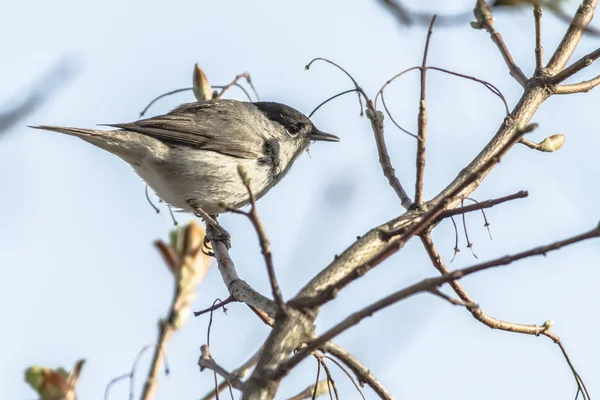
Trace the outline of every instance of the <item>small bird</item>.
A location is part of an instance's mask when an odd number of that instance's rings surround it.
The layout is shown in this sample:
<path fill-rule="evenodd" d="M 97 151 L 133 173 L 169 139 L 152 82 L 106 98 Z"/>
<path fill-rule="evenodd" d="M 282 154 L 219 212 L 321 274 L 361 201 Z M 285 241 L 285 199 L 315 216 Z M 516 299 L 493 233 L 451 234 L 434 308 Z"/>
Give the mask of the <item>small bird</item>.
<path fill-rule="evenodd" d="M 238 166 L 242 166 L 250 179 L 251 190 L 257 199 L 264 195 L 283 178 L 299 155 L 306 150 L 312 141 L 339 142 L 339 137 L 318 130 L 306 116 L 289 106 L 274 102 L 246 102 L 224 99 L 212 99 L 182 105 L 167 114 L 128 123 L 102 125 L 117 128 L 113 130 L 86 129 L 41 125 L 33 128 L 58 132 L 78 137 L 119 157 L 131 165 L 136 172 L 155 192 L 163 201 L 176 208 L 203 216 L 216 216 L 229 208 L 236 209 L 248 204 L 250 199 L 238 171 Z"/>

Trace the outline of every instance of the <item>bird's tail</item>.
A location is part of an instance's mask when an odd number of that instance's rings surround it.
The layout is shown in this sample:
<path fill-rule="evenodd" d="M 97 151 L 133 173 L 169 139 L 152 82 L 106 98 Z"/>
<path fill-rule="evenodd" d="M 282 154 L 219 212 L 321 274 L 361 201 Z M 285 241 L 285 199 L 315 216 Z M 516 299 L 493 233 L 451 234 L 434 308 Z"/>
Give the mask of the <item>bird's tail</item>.
<path fill-rule="evenodd" d="M 29 126 L 32 128 L 57 132 L 77 137 L 100 148 L 116 155 L 128 162 L 132 164 L 139 164 L 144 157 L 150 152 L 155 156 L 159 156 L 167 148 L 161 142 L 153 138 L 138 133 L 121 130 L 107 130 L 87 129 L 67 127 L 41 125 L 39 126 Z"/>

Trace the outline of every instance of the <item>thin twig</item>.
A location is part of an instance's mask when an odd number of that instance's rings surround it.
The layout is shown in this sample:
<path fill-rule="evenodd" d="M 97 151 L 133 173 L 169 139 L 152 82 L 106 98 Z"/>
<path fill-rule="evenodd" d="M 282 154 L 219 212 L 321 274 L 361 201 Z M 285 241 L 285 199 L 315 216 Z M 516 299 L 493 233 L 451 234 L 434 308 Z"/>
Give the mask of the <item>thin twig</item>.
<path fill-rule="evenodd" d="M 350 353 L 340 346 L 330 341 L 326 343 L 322 346 L 322 349 L 335 357 L 347 366 L 356 376 L 361 386 L 364 384 L 368 385 L 377 395 L 381 400 L 393 400 L 393 396 L 381 383 L 366 366 Z"/>
<path fill-rule="evenodd" d="M 554 84 L 560 83 L 576 74 L 585 68 L 593 64 L 600 56 L 600 48 L 599 48 L 582 57 L 571 65 L 563 70 L 552 77 L 548 79 L 549 83 Z"/>
<path fill-rule="evenodd" d="M 243 392 L 244 384 L 238 377 L 231 373 L 227 371 L 217 363 L 215 361 L 210 353 L 209 347 L 206 345 L 202 345 L 200 349 L 201 351 L 201 355 L 198 362 L 201 371 L 205 369 L 210 369 L 212 370 L 227 380 L 234 388 Z"/>
<path fill-rule="evenodd" d="M 384 176 L 387 178 L 390 185 L 394 190 L 401 202 L 401 205 L 408 210 L 413 203 L 397 177 L 387 150 L 387 146 L 385 142 L 383 124 L 383 116 L 375 108 L 372 101 L 368 99 L 367 104 L 367 117 L 369 118 L 374 135 L 379 156 L 379 162 L 383 171 Z"/>
<path fill-rule="evenodd" d="M 321 369 L 321 363 L 317 358 L 317 372 L 315 381 L 314 388 L 312 395 L 312 400 L 315 400 L 317 393 L 318 386 Z"/>
<path fill-rule="evenodd" d="M 255 365 L 262 350 L 262 347 L 243 364 L 239 367 L 232 371 L 232 374 L 241 379 L 246 376 L 253 366 Z M 218 392 L 220 392 L 230 385 L 229 385 L 228 381 L 224 380 L 217 386 L 216 390 L 213 390 L 201 398 L 201 400 L 209 400 L 218 395 Z"/>
<path fill-rule="evenodd" d="M 127 373 L 114 378 L 109 382 L 105 388 L 104 396 L 104 400 L 109 400 L 110 398 L 110 393 L 114 385 L 119 382 L 126 379 L 131 379 L 131 373 Z"/>
<path fill-rule="evenodd" d="M 504 96 L 498 88 L 489 82 L 472 76 L 455 72 L 446 69 L 430 66 L 426 68 L 429 70 L 433 70 L 441 72 L 459 77 L 477 82 L 485 86 L 489 90 L 493 93 L 500 98 L 504 105 L 506 114 L 507 115 L 511 114 L 509 109 L 508 104 Z"/>
<path fill-rule="evenodd" d="M 562 70 L 576 49 L 587 27 L 593 18 L 594 10 L 598 4 L 598 0 L 583 0 L 571 22 L 564 36 L 547 65 L 547 71 L 551 76 Z"/>
<path fill-rule="evenodd" d="M 591 90 L 600 84 L 600 75 L 595 77 L 595 78 L 577 83 L 573 84 L 569 84 L 559 85 L 555 87 L 553 93 L 561 95 L 564 94 L 571 94 L 587 92 Z"/>
<path fill-rule="evenodd" d="M 584 383 L 579 374 L 575 368 L 563 344 L 559 338 L 558 340 L 554 340 L 559 347 L 566 361 L 569 366 L 576 381 L 578 386 L 578 390 L 582 393 L 584 400 L 589 400 L 590 396 Z"/>
<path fill-rule="evenodd" d="M 368 97 L 362 88 L 358 84 L 354 77 L 343 68 L 339 65 L 334 62 L 324 58 L 318 57 L 313 59 L 305 66 L 305 70 L 309 70 L 313 63 L 317 61 L 322 61 L 334 66 L 344 73 L 352 82 L 354 84 L 357 94 L 359 102 L 360 108 L 360 116 L 364 115 L 361 95 L 366 101 Z"/>
<path fill-rule="evenodd" d="M 406 69 L 395 75 L 386 81 L 376 94 L 374 102 L 376 108 L 379 96 L 381 96 L 382 103 L 386 112 L 393 124 L 397 127 L 403 132 L 417 139 L 417 135 L 414 134 L 405 129 L 399 124 L 395 120 L 392 114 L 389 110 L 385 101 L 384 95 L 384 91 L 386 87 L 392 83 L 392 82 L 406 73 L 415 70 L 421 70 L 421 67 L 413 67 Z"/>
<path fill-rule="evenodd" d="M 372 100 L 371 101 L 362 88 L 358 84 L 356 80 L 347 71 L 337 64 L 325 58 L 315 58 L 305 66 L 308 70 L 315 61 L 322 61 L 331 64 L 339 69 L 350 78 L 354 85 L 358 96 L 361 108 L 361 116 L 362 114 L 362 98 L 364 98 L 366 103 L 366 114 L 371 123 L 371 125 L 374 135 L 379 156 L 379 162 L 383 171 L 384 176 L 387 178 L 390 185 L 394 190 L 399 198 L 403 207 L 407 209 L 412 205 L 412 201 L 396 176 L 388 153 L 384 135 L 383 124 L 383 115 L 377 111 Z"/>
<path fill-rule="evenodd" d="M 252 288 L 245 281 L 239 277 L 234 263 L 229 254 L 229 250 L 224 242 L 215 238 L 218 234 L 211 225 L 207 225 L 207 236 L 211 241 L 212 248 L 216 259 L 218 268 L 222 279 L 228 290 L 231 297 L 238 301 L 243 302 L 260 310 L 272 318 L 276 315 L 277 308 L 274 302 Z"/>
<path fill-rule="evenodd" d="M 234 86 L 240 88 L 245 94 L 249 101 L 253 101 L 250 95 L 243 86 L 239 85 L 237 81 L 245 76 L 238 75 L 232 82 L 226 85 L 221 85 L 211 86 L 212 88 L 217 89 L 221 89 L 216 98 L 222 97 L 224 91 Z M 195 88 L 191 87 L 186 88 L 182 88 L 167 92 L 162 94 L 155 98 L 140 112 L 139 117 L 143 117 L 151 106 L 161 99 L 169 96 L 175 94 L 187 91 L 191 91 Z M 248 81 L 254 92 L 258 100 L 258 95 L 252 84 Z"/>
<path fill-rule="evenodd" d="M 455 221 L 453 216 L 450 216 L 452 224 L 454 229 L 455 239 L 454 251 L 453 256 L 450 262 L 453 262 L 456 256 L 460 251 L 459 244 L 459 238 L 457 225 Z"/>
<path fill-rule="evenodd" d="M 270 377 L 272 379 L 279 379 L 320 346 L 331 339 L 379 311 L 416 294 L 429 291 L 441 285 L 480 271 L 506 265 L 518 260 L 538 255 L 546 255 L 547 253 L 578 242 L 593 238 L 600 237 L 600 224 L 590 231 L 573 237 L 512 255 L 499 258 L 469 267 L 456 270 L 438 277 L 426 279 L 393 293 L 352 314 L 309 343 L 286 361 L 280 364 Z"/>
<path fill-rule="evenodd" d="M 518 127 L 513 127 L 510 131 L 510 135 L 494 150 L 493 154 L 483 153 L 485 157 L 477 163 L 473 162 L 476 166 L 464 174 L 459 175 L 458 179 L 431 201 L 431 205 L 427 212 L 418 215 L 408 214 L 409 218 L 400 219 L 403 223 L 385 224 L 370 231 L 367 235 L 375 234 L 382 241 L 387 243 L 358 263 L 351 262 L 352 268 L 345 268 L 335 262 L 308 282 L 296 297 L 287 302 L 301 309 L 308 309 L 320 306 L 333 299 L 337 292 L 376 266 L 403 247 L 411 238 L 424 232 L 432 226 L 442 212 L 446 210 L 461 197 L 461 193 L 471 193 L 481 180 L 524 135 L 536 129 L 536 123 Z M 311 289 L 313 285 L 321 280 L 324 274 L 330 274 L 332 269 L 343 268 L 345 273 L 336 275 L 334 279 L 329 279 L 327 285 L 321 285 L 316 293 Z M 358 242 L 366 238 L 363 236 Z"/>
<path fill-rule="evenodd" d="M 438 288 L 434 288 L 430 290 L 430 293 L 448 302 L 453 305 L 470 308 L 478 307 L 479 306 L 475 303 L 471 302 L 466 302 L 460 299 L 456 299 L 446 294 L 439 289 Z"/>
<path fill-rule="evenodd" d="M 235 76 L 234 80 L 233 80 L 229 83 L 221 87 L 221 91 L 219 92 L 215 98 L 221 98 L 226 91 L 233 86 L 237 86 L 242 87 L 238 85 L 238 81 L 243 78 L 244 78 L 254 93 L 254 94 L 258 100 L 259 96 L 253 84 L 250 76 L 248 72 L 243 73 Z"/>
<path fill-rule="evenodd" d="M 160 209 L 152 203 L 151 199 L 150 199 L 148 190 L 148 186 L 146 183 L 145 188 L 145 194 L 147 201 L 155 211 L 157 214 L 160 213 Z"/>
<path fill-rule="evenodd" d="M 170 339 L 175 330 L 167 321 L 160 321 L 159 328 L 159 334 L 158 343 L 154 345 L 155 350 L 154 352 L 150 370 L 148 373 L 140 399 L 145 400 L 149 400 L 155 397 L 157 387 L 158 375 L 164 360 L 164 367 L 165 375 L 169 375 L 169 369 L 165 350 Z M 132 368 L 130 386 L 131 384 L 130 400 L 133 400 L 132 390 L 133 390 L 134 373 Z"/>
<path fill-rule="evenodd" d="M 214 307 L 217 305 L 217 301 L 219 306 L 223 306 L 223 301 L 221 301 L 218 297 L 213 303 L 213 304 L 209 311 L 210 313 L 209 321 L 207 329 L 207 338 L 206 342 L 208 347 L 210 347 L 210 337 L 211 329 L 213 321 L 213 314 L 216 309 L 221 308 L 219 307 Z"/>
<path fill-rule="evenodd" d="M 536 70 L 536 75 L 539 74 L 544 66 L 543 63 L 543 57 L 542 34 L 542 10 L 540 0 L 533 0 L 533 11 L 535 26 L 535 48 Z"/>
<path fill-rule="evenodd" d="M 465 238 L 467 244 L 467 248 L 471 251 L 473 256 L 477 259 L 478 257 L 474 251 L 472 242 L 470 242 L 466 221 L 466 214 L 462 213 L 461 216 L 463 227 Z M 464 200 L 461 201 L 461 206 L 463 206 L 464 202 Z"/>
<path fill-rule="evenodd" d="M 129 379 L 129 399 L 133 400 L 135 396 L 135 375 L 141 361 L 142 357 L 148 350 L 152 348 L 156 348 L 164 357 L 165 375 L 168 375 L 170 370 L 168 366 L 168 362 L 166 357 L 166 353 L 163 347 L 156 343 L 152 343 L 145 346 L 139 351 L 132 365 L 130 372 L 117 377 L 111 380 L 105 389 L 104 398 L 105 400 L 109 400 L 109 395 L 113 385 L 122 380 Z M 153 365 L 160 365 L 160 363 L 154 363 L 153 361 Z"/>
<path fill-rule="evenodd" d="M 548 78 L 549 83 L 554 84 L 560 83 L 576 74 L 583 69 L 588 67 L 594 63 L 600 56 L 600 47 L 588 54 L 582 57 L 557 74 L 550 78 Z"/>
<path fill-rule="evenodd" d="M 483 201 L 476 204 L 471 205 L 457 208 L 445 211 L 439 215 L 439 220 L 440 220 L 457 215 L 459 215 L 479 210 L 490 208 L 503 203 L 517 199 L 528 197 L 528 191 L 520 191 L 513 194 L 494 199 Z"/>
<path fill-rule="evenodd" d="M 326 374 L 329 390 L 330 399 L 333 400 L 331 390 L 333 389 L 335 396 L 336 400 L 339 400 L 339 393 L 334 379 L 328 366 L 324 360 L 324 356 L 318 353 L 319 352 L 314 352 L 313 355 L 317 360 L 319 364 L 321 364 Z"/>
<path fill-rule="evenodd" d="M 426 146 L 427 124 L 426 97 L 426 73 L 427 59 L 430 41 L 436 17 L 434 14 L 428 29 L 420 72 L 420 94 L 418 118 L 418 136 L 416 162 L 415 201 L 416 206 L 421 206 L 423 202 L 424 178 L 424 173 L 426 161 Z"/>
<path fill-rule="evenodd" d="M 214 301 L 212 306 L 202 310 L 198 311 L 196 311 L 193 313 L 196 317 L 212 311 L 218 309 L 222 307 L 225 313 L 226 311 L 225 305 L 237 301 L 232 297 L 231 296 L 226 299 L 227 300 L 221 301 L 218 299 Z M 217 305 L 216 302 L 218 300 L 220 301 Z"/>
<path fill-rule="evenodd" d="M 361 396 L 363 400 L 366 400 L 364 394 L 361 389 L 359 385 L 356 381 L 355 379 L 346 369 L 340 362 L 330 356 L 324 355 L 323 358 L 326 358 L 331 361 L 339 367 L 346 375 L 351 381 Z"/>
<path fill-rule="evenodd" d="M 263 225 L 257 211 L 255 196 L 251 188 L 251 182 L 245 170 L 239 165 L 238 172 L 240 177 L 247 191 L 251 208 L 250 212 L 244 212 L 244 211 L 228 209 L 228 210 L 238 214 L 242 214 L 249 218 L 258 236 L 262 254 L 264 258 L 274 299 L 280 311 L 285 312 L 284 301 L 276 278 L 271 249 L 270 244 Z"/>
<path fill-rule="evenodd" d="M 548 326 L 544 326 L 519 324 L 500 320 L 484 313 L 482 309 L 477 306 L 467 306 L 467 308 L 476 320 L 491 328 L 511 332 L 532 335 L 536 336 L 543 335 L 549 338 L 559 345 L 568 364 L 572 371 L 577 383 L 579 390 L 586 396 L 587 390 L 581 379 L 577 373 L 566 352 L 559 338 L 548 330 Z M 421 235 L 421 240 L 428 254 L 433 265 L 443 276 L 449 274 L 449 270 L 443 261 L 432 240 L 429 234 Z M 453 281 L 448 283 L 463 302 L 467 302 L 474 303 L 474 301 L 468 294 L 462 285 L 459 281 Z"/>
<path fill-rule="evenodd" d="M 503 40 L 502 36 L 497 32 L 493 26 L 493 19 L 490 7 L 488 5 L 484 0 L 477 0 L 474 12 L 475 15 L 480 28 L 484 29 L 489 33 L 492 40 L 499 50 L 505 62 L 509 69 L 510 75 L 524 88 L 528 79 L 519 67 L 518 67 Z"/>
<path fill-rule="evenodd" d="M 500 90 L 495 86 L 489 82 L 469 75 L 459 73 L 442 68 L 427 65 L 426 70 L 432 70 L 441 72 L 480 83 L 495 95 L 500 98 L 504 106 L 506 115 L 510 115 L 510 112 L 507 101 Z M 404 70 L 387 80 L 377 93 L 374 102 L 376 107 L 378 99 L 380 95 L 386 112 L 394 124 L 401 130 L 407 134 L 416 138 L 417 136 L 405 129 L 397 123 L 388 109 L 383 94 L 385 88 L 398 78 L 402 76 L 406 73 L 415 70 L 421 70 L 422 66 L 416 66 Z"/>
<path fill-rule="evenodd" d="M 219 400 L 219 396 L 218 385 L 217 375 L 216 371 L 213 371 L 214 384 L 215 390 L 214 388 L 215 396 L 216 400 Z M 226 382 L 228 382 L 227 380 Z"/>
<path fill-rule="evenodd" d="M 484 221 L 484 227 L 487 229 L 490 240 L 493 240 L 490 228 L 490 224 L 488 220 L 484 209 L 483 208 L 479 211 L 481 211 Z M 472 198 L 468 197 L 467 196 L 466 200 L 469 200 L 475 203 L 476 204 L 480 204 L 480 202 Z"/>
<path fill-rule="evenodd" d="M 330 101 L 336 98 L 349 93 L 357 92 L 356 88 L 352 89 L 350 89 L 339 93 L 335 95 L 330 97 L 316 106 L 308 116 L 308 118 L 311 118 L 317 110 Z"/>
<path fill-rule="evenodd" d="M 410 132 L 404 128 L 397 122 L 393 116 L 393 115 L 389 110 L 387 106 L 383 92 L 381 92 L 381 99 L 384 109 L 389 117 L 393 124 L 403 132 L 410 136 L 416 138 L 414 139 L 418 139 L 418 136 Z"/>

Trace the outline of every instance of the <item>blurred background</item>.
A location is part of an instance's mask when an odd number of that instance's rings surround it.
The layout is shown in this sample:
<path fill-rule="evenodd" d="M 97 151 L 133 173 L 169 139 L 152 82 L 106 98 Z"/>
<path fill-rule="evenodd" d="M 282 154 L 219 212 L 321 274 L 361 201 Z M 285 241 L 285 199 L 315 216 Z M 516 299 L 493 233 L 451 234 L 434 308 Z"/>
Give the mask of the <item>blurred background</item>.
<path fill-rule="evenodd" d="M 157 215 L 145 198 L 143 181 L 122 161 L 76 138 L 30 129 L 25 125 L 46 124 L 83 127 L 136 120 L 144 106 L 159 94 L 190 85 L 194 62 L 202 67 L 213 85 L 227 84 L 238 73 L 249 71 L 262 99 L 286 103 L 307 114 L 325 98 L 352 87 L 345 75 L 325 64 L 316 64 L 307 72 L 304 67 L 313 57 L 326 57 L 344 66 L 371 96 L 394 74 L 421 62 L 426 26 L 403 27 L 387 8 L 374 1 L 229 2 L 110 0 L 91 2 L 60 0 L 7 3 L 1 6 L 0 110 L 7 111 L 43 88 L 37 107 L 0 136 L 0 301 L 3 319 L 0 341 L 5 346 L 0 363 L 0 399 L 32 399 L 36 395 L 23 381 L 23 370 L 33 364 L 70 367 L 79 357 L 87 360 L 77 389 L 80 399 L 101 399 L 108 381 L 128 371 L 141 347 L 157 340 L 157 321 L 167 312 L 173 288 L 172 278 L 152 243 L 167 236 L 174 225 L 164 204 Z M 380 312 L 336 339 L 368 366 L 397 398 L 573 398 L 576 384 L 558 348 L 548 339 L 492 331 L 478 322 L 465 310 L 423 294 Z M 342 137 L 339 144 L 316 144 L 300 158 L 285 179 L 257 204 L 271 242 L 279 281 L 286 299 L 365 231 L 404 212 L 381 172 L 369 121 L 360 115 L 355 95 L 347 95 L 328 104 L 312 117 L 317 127 Z M 596 119 L 599 89 L 586 94 L 550 98 L 532 119 L 541 125 L 529 138 L 536 141 L 555 133 L 566 134 L 566 145 L 557 153 L 541 153 L 517 145 L 472 196 L 480 201 L 526 189 L 531 196 L 488 210 L 493 240 L 488 237 L 480 213 L 467 214 L 469 236 L 481 261 L 571 236 L 592 228 L 599 220 L 600 134 Z M 597 320 L 600 243 L 592 240 L 553 253 L 471 276 L 462 282 L 486 313 L 513 322 L 536 324 L 551 319 L 591 393 L 600 393 L 600 346 Z M 428 76 L 428 158 L 424 193 L 428 199 L 442 190 L 493 136 L 504 118 L 504 105 L 481 85 L 432 72 Z M 490 81 L 503 92 L 512 109 L 523 90 L 512 78 L 487 33 L 469 28 L 467 19 L 462 25 L 434 28 L 428 63 Z M 418 240 L 413 240 L 399 253 L 342 292 L 318 317 L 319 332 L 356 310 L 389 292 L 436 274 Z M 209 315 L 191 319 L 174 337 L 167 352 L 172 373 L 160 380 L 157 399 L 198 399 L 212 388 L 213 373 L 198 371 L 199 346 L 204 344 Z M 230 304 L 227 315 L 215 312 L 211 340 L 212 355 L 225 367 L 232 370 L 254 353 L 270 330 L 242 304 Z M 263 293 L 271 292 L 255 232 L 244 217 L 227 214 L 220 220 L 234 238 L 231 253 L 241 277 Z M 533 19 L 530 7 L 495 12 L 496 26 L 527 77 L 534 69 Z M 397 81 L 387 91 L 386 101 L 397 120 L 415 132 L 418 102 L 418 72 Z M 386 137 L 396 174 L 413 195 L 416 141 L 396 130 L 386 118 Z M 308 358 L 284 380 L 277 398 L 291 396 L 315 381 L 316 363 Z M 215 298 L 228 296 L 214 264 L 199 291 L 194 310 L 210 306 Z M 470 11 L 473 1 L 415 1 L 403 1 L 406 6 L 444 14 Z M 545 12 L 543 29 L 546 61 L 567 27 L 562 21 Z M 432 236 L 447 263 L 452 258 L 455 237 L 451 221 L 442 222 Z M 194 98 L 189 92 L 172 96 L 154 105 L 148 115 L 163 113 Z M 360 398 L 345 376 L 332 366 L 343 399 Z M 449 267 L 460 268 L 477 262 L 459 235 L 461 251 Z M 583 39 L 575 58 L 598 48 L 599 38 Z M 123 381 L 112 388 L 110 399 L 128 397 L 129 385 Z M 151 358 L 147 354 L 137 375 L 137 394 Z M 595 65 L 577 77 L 586 79 L 599 73 Z M 244 94 L 234 87 L 226 96 L 244 100 Z M 176 214 L 179 223 L 189 221 L 190 215 Z M 571 15 L 578 4 L 570 2 L 566 8 Z M 367 399 L 376 396 L 365 388 Z"/>

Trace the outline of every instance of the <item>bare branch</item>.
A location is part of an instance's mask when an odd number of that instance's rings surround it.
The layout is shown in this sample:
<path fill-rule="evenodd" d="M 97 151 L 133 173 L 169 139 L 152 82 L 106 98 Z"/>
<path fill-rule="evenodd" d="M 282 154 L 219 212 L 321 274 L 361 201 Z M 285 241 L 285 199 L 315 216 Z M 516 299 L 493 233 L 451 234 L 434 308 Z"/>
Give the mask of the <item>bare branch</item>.
<path fill-rule="evenodd" d="M 333 400 L 333 395 L 332 397 L 331 388 L 334 391 L 336 400 L 339 400 L 339 393 L 334 379 L 328 366 L 324 360 L 324 357 L 317 352 L 314 352 L 313 355 L 318 361 L 318 362 L 324 369 L 326 374 L 329 391 L 330 398 Z M 313 396 L 314 398 L 314 393 Z"/>
<path fill-rule="evenodd" d="M 597 6 L 598 0 L 583 0 L 569 26 L 564 36 L 550 60 L 547 66 L 548 74 L 553 75 L 564 68 L 578 45 L 585 30 L 593 18 L 594 10 Z"/>
<path fill-rule="evenodd" d="M 491 10 L 485 0 L 477 0 L 474 12 L 477 22 L 472 24 L 472 26 L 478 29 L 484 29 L 489 33 L 492 40 L 499 50 L 505 62 L 509 69 L 510 75 L 524 88 L 528 79 L 515 62 L 503 40 L 502 36 L 497 32 L 493 26 L 494 21 Z"/>
<path fill-rule="evenodd" d="M 420 234 L 432 226 L 443 211 L 451 208 L 474 190 L 508 150 L 521 139 L 524 134 L 532 131 L 537 125 L 533 124 L 518 128 L 505 123 L 495 138 L 465 170 L 443 191 L 427 205 L 428 212 L 422 213 L 409 211 L 397 219 L 373 229 L 359 239 L 335 260 L 308 283 L 294 299 L 287 303 L 301 309 L 318 307 L 334 298 L 337 292 L 399 250 L 414 236 Z M 533 112 L 533 110 L 517 110 L 512 114 L 523 112 Z M 544 96 L 544 91 L 534 95 Z M 357 253 L 365 252 L 358 256 Z"/>
<path fill-rule="evenodd" d="M 230 88 L 234 86 L 238 86 L 245 91 L 243 87 L 238 84 L 239 80 L 245 79 L 248 84 L 252 90 L 257 99 L 261 99 L 260 98 L 253 84 L 249 72 L 245 72 L 235 76 L 234 80 L 226 85 L 222 86 L 220 92 L 213 98 L 221 98 L 226 91 Z M 252 100 L 246 91 L 246 94 L 249 98 L 251 102 Z"/>
<path fill-rule="evenodd" d="M 184 228 L 177 231 L 176 245 L 169 245 L 160 240 L 156 241 L 155 245 L 161 254 L 169 270 L 173 275 L 176 284 L 168 313 L 165 319 L 159 320 L 159 336 L 155 347 L 151 366 L 146 379 L 141 397 L 142 400 L 152 400 L 156 393 L 159 373 L 165 356 L 165 350 L 171 337 L 181 326 L 188 317 L 195 291 L 206 275 L 212 259 L 203 254 L 201 250 L 205 235 L 203 230 L 196 224 L 192 222 Z"/>
<path fill-rule="evenodd" d="M 244 389 L 244 385 L 242 381 L 235 375 L 225 370 L 225 369 L 215 362 L 210 353 L 209 347 L 206 345 L 202 345 L 200 349 L 201 351 L 201 355 L 198 362 L 201 371 L 206 368 L 212 370 L 221 376 L 230 384 L 235 388 L 241 391 L 245 390 Z"/>
<path fill-rule="evenodd" d="M 235 211 L 248 217 L 256 231 L 267 270 L 272 291 L 273 296 L 279 310 L 285 312 L 284 302 L 282 296 L 276 277 L 269 240 L 268 239 L 263 225 L 258 214 L 256 206 L 256 200 L 250 185 L 250 179 L 248 176 L 246 171 L 240 166 L 238 166 L 238 173 L 248 193 L 251 209 L 249 213 L 246 213 L 242 211 L 229 209 L 231 211 Z"/>
<path fill-rule="evenodd" d="M 505 108 L 506 113 L 507 117 L 510 113 L 507 101 L 501 91 L 495 86 L 489 82 L 469 75 L 459 73 L 442 68 L 431 66 L 427 67 L 428 70 L 433 70 L 445 73 L 451 75 L 474 81 L 479 83 L 486 87 L 490 91 L 501 99 Z"/>
<path fill-rule="evenodd" d="M 446 294 L 439 289 L 438 288 L 434 288 L 429 291 L 434 295 L 437 296 L 453 305 L 458 306 L 470 308 L 477 307 L 479 306 L 475 303 L 471 302 L 466 302 L 462 300 L 453 298 L 450 296 Z"/>
<path fill-rule="evenodd" d="M 578 93 L 587 92 L 591 90 L 600 84 L 600 74 L 598 76 L 592 79 L 573 84 L 558 85 L 554 89 L 554 94 L 573 94 Z"/>
<path fill-rule="evenodd" d="M 533 11 L 535 26 L 535 48 L 536 70 L 536 74 L 540 73 L 544 66 L 543 61 L 542 31 L 542 9 L 540 4 L 540 0 L 533 0 Z"/>
<path fill-rule="evenodd" d="M 392 166 L 384 136 L 383 121 L 383 114 L 377 111 L 373 102 L 369 98 L 353 77 L 347 71 L 337 64 L 325 58 L 316 58 L 307 64 L 306 69 L 309 69 L 312 64 L 316 61 L 322 61 L 330 64 L 336 67 L 349 77 L 355 86 L 361 106 L 361 116 L 362 114 L 362 104 L 361 95 L 366 100 L 366 117 L 370 120 L 375 139 L 379 157 L 379 162 L 383 171 L 384 176 L 387 178 L 390 185 L 394 190 L 401 201 L 402 206 L 407 209 L 412 205 L 412 201 L 398 179 L 395 174 L 395 170 Z"/>
<path fill-rule="evenodd" d="M 356 376 L 360 384 L 366 384 L 378 395 L 380 399 L 387 400 L 393 400 L 393 396 L 379 381 L 366 366 L 365 366 L 354 356 L 340 346 L 330 341 L 321 346 L 322 350 L 334 356 L 348 367 Z"/>
<path fill-rule="evenodd" d="M 600 47 L 592 52 L 584 56 L 571 65 L 560 72 L 553 76 L 548 79 L 549 83 L 556 84 L 560 83 L 576 74 L 585 68 L 593 64 L 600 56 Z"/>
<path fill-rule="evenodd" d="M 351 327 L 356 325 L 366 318 L 371 316 L 376 312 L 388 307 L 400 301 L 419 293 L 428 292 L 441 285 L 462 278 L 466 276 L 487 269 L 507 265 L 518 260 L 537 255 L 541 255 L 584 240 L 600 237 L 600 224 L 592 230 L 573 237 L 509 256 L 503 257 L 462 269 L 453 271 L 440 277 L 426 279 L 393 293 L 352 314 L 309 343 L 277 368 L 269 378 L 274 379 L 279 379 L 306 357 L 323 344 Z M 546 328 L 539 333 L 545 332 Z"/>
<path fill-rule="evenodd" d="M 172 325 L 165 321 L 160 321 L 159 326 L 159 338 L 154 352 L 150 370 L 148 373 L 140 399 L 145 400 L 153 399 L 156 393 L 158 378 L 164 358 L 166 355 L 165 350 L 171 337 L 175 331 Z M 167 364 L 165 364 L 165 373 L 168 374 L 169 370 Z"/>
<path fill-rule="evenodd" d="M 384 176 L 387 178 L 390 185 L 394 190 L 399 198 L 403 207 L 407 209 L 412 205 L 412 201 L 395 174 L 395 170 L 392 166 L 384 136 L 383 121 L 383 115 L 376 110 L 372 101 L 368 99 L 366 106 L 367 106 L 367 110 L 366 114 L 371 123 L 371 125 L 374 135 L 379 156 L 379 161 L 383 171 Z"/>
<path fill-rule="evenodd" d="M 490 208 L 508 201 L 528 197 L 528 191 L 520 191 L 513 194 L 498 198 L 480 202 L 476 204 L 471 205 L 448 210 L 440 214 L 439 220 L 441 220 L 452 216 L 464 214 L 470 212 Z"/>
<path fill-rule="evenodd" d="M 324 105 L 338 97 L 351 93 L 356 92 L 359 90 L 355 88 L 354 89 L 350 89 L 339 93 L 330 97 L 322 102 L 312 110 L 308 117 L 310 119 L 314 113 Z"/>
<path fill-rule="evenodd" d="M 231 374 L 241 379 L 241 378 L 245 377 L 256 363 L 260 354 L 262 347 L 243 364 L 239 367 L 233 370 Z M 223 381 L 218 385 L 216 390 L 213 390 L 201 398 L 201 400 L 210 400 L 214 397 L 217 396 L 217 392 L 220 392 L 225 389 L 229 385 L 227 381 Z"/>
<path fill-rule="evenodd" d="M 214 238 L 217 233 L 211 225 L 207 225 L 207 235 L 211 240 L 213 250 L 221 277 L 228 289 L 230 296 L 237 301 L 240 301 L 261 310 L 274 319 L 277 309 L 274 302 L 252 288 L 243 280 L 239 278 L 234 264 L 229 254 L 229 250 L 224 242 Z"/>
<path fill-rule="evenodd" d="M 466 306 L 476 320 L 491 328 L 511 332 L 538 336 L 543 335 L 549 338 L 558 344 L 576 380 L 579 389 L 583 394 L 585 398 L 590 398 L 584 384 L 569 358 L 559 338 L 549 331 L 549 324 L 537 325 L 528 325 L 509 322 L 500 320 L 484 313 L 482 309 L 477 306 Z M 429 234 L 421 235 L 421 240 L 428 254 L 433 265 L 442 275 L 446 275 L 450 273 L 433 243 Z M 459 281 L 448 282 L 449 284 L 462 301 L 474 303 L 473 299 L 469 296 Z"/>
<path fill-rule="evenodd" d="M 420 71 L 420 95 L 418 119 L 418 140 L 417 145 L 416 168 L 415 197 L 415 204 L 421 207 L 423 200 L 424 173 L 426 161 L 426 148 L 427 126 L 426 95 L 426 74 L 427 58 L 432 31 L 436 18 L 436 16 L 434 15 L 429 26 L 425 44 L 422 63 Z"/>
<path fill-rule="evenodd" d="M 230 296 L 231 297 L 229 297 L 223 301 L 219 301 L 219 303 L 214 304 L 210 307 L 207 308 L 193 313 L 195 317 L 202 315 L 206 313 L 211 312 L 220 308 L 223 308 L 225 312 L 226 311 L 225 306 L 226 305 L 232 302 L 235 302 L 236 300 Z"/>

